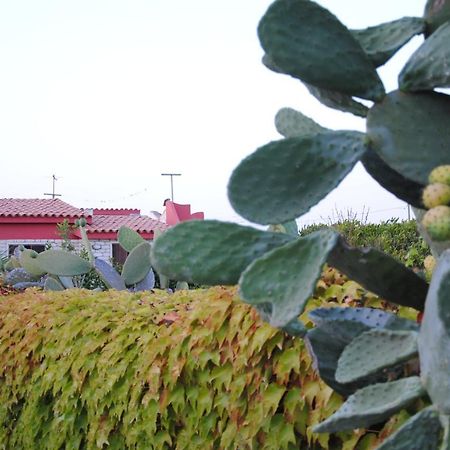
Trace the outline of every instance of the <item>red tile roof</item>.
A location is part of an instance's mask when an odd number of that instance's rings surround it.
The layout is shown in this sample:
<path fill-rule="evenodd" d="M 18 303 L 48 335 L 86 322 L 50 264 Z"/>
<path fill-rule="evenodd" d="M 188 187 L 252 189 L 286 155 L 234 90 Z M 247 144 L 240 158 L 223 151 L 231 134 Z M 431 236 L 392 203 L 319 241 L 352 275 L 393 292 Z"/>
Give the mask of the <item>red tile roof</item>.
<path fill-rule="evenodd" d="M 158 221 L 147 216 L 137 215 L 113 215 L 107 214 L 105 215 L 94 215 L 91 224 L 86 227 L 88 233 L 103 232 L 117 232 L 121 226 L 126 226 L 138 232 L 149 233 L 157 229 L 165 230 L 169 227 L 165 223 Z"/>
<path fill-rule="evenodd" d="M 0 216 L 7 217 L 79 217 L 83 215 L 83 211 L 66 203 L 59 199 L 10 199 L 0 198 Z"/>

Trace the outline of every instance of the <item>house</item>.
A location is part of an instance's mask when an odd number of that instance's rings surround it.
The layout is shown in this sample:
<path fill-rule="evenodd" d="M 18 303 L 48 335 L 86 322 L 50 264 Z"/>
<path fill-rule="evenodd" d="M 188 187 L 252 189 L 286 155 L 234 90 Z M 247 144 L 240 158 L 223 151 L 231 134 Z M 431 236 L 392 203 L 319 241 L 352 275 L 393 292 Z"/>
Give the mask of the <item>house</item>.
<path fill-rule="evenodd" d="M 181 221 L 204 218 L 204 213 L 191 214 L 189 205 L 180 205 L 170 201 L 166 201 L 165 222 L 141 214 L 139 209 L 87 209 L 77 208 L 59 199 L 0 199 L 0 255 L 12 254 L 15 248 L 20 244 L 40 252 L 50 245 L 54 248 L 60 247 L 63 241 L 57 230 L 57 225 L 67 220 L 70 225 L 74 224 L 77 219 L 84 217 L 87 223 L 86 230 L 95 256 L 107 260 L 112 257 L 119 261 L 123 261 L 126 255 L 117 242 L 117 232 L 121 226 L 126 226 L 136 231 L 146 240 L 152 240 L 156 229 L 163 231 Z M 71 233 L 70 238 L 76 249 L 80 249 L 82 245 L 79 230 Z"/>

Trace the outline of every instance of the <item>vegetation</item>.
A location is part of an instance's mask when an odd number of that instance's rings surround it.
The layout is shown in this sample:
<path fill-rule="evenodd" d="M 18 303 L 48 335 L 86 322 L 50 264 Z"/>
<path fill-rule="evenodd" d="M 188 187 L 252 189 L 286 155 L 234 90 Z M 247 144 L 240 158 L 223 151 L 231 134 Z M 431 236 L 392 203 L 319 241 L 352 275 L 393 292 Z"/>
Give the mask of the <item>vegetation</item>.
<path fill-rule="evenodd" d="M 315 231 L 329 227 L 340 233 L 351 246 L 358 247 L 373 247 L 403 262 L 406 266 L 423 269 L 424 265 L 424 259 L 431 253 L 428 245 L 420 234 L 417 229 L 417 223 L 415 220 L 405 221 L 400 221 L 393 219 L 376 224 L 372 223 L 364 223 L 356 219 L 346 219 L 333 224 L 315 224 L 307 226 L 300 230 L 300 235 L 305 236 Z"/>
<path fill-rule="evenodd" d="M 378 442 L 402 424 L 421 403 L 401 411 L 377 431 L 359 430 L 353 433 L 313 434 L 312 428 L 342 404 L 342 397 L 322 382 L 312 369 L 312 360 L 302 340 L 294 339 L 261 321 L 255 310 L 240 301 L 234 288 L 217 287 L 207 290 L 183 291 L 170 295 L 164 291 L 131 293 L 126 291 L 95 292 L 75 289 L 58 292 L 30 291 L 0 301 L 0 448 L 22 450 L 107 448 L 116 449 L 195 449 L 206 448 L 311 449 L 366 448 Z M 351 281 L 334 284 L 328 275 L 319 284 L 309 308 L 345 304 L 377 305 L 381 301 Z M 399 313 L 410 317 L 414 312 L 405 308 Z M 308 327 L 312 324 L 305 315 L 303 319 Z"/>
<path fill-rule="evenodd" d="M 241 162 L 230 178 L 228 189 L 229 200 L 237 213 L 252 222 L 273 227 L 266 231 L 213 221 L 179 224 L 157 239 L 152 250 L 153 263 L 161 273 L 199 283 L 238 283 L 241 297 L 255 308 L 270 324 L 305 340 L 323 380 L 347 398 L 341 408 L 314 428 L 315 433 L 328 433 L 374 426 L 421 398 L 431 399 L 431 405 L 416 414 L 378 448 L 383 450 L 405 448 L 435 449 L 441 444 L 443 449 L 450 449 L 450 297 L 450 208 L 436 203 L 450 200 L 445 187 L 422 194 L 427 184 L 436 182 L 433 175 L 438 171 L 440 183 L 450 175 L 450 96 L 433 89 L 450 87 L 450 0 L 428 0 L 423 17 L 407 17 L 361 30 L 350 30 L 330 12 L 311 0 L 275 0 L 260 21 L 258 33 L 265 55 L 263 61 L 270 70 L 299 79 L 317 99 L 327 106 L 367 118 L 367 133 L 329 130 L 292 108 L 284 108 L 276 116 L 276 127 L 285 138 L 261 147 Z M 324 229 L 299 237 L 288 232 L 293 220 L 304 214 L 338 185 L 359 160 L 375 180 L 399 198 L 414 207 L 421 234 L 438 260 L 430 284 L 400 261 L 373 247 L 354 248 L 334 229 Z M 309 330 L 297 319 L 304 311 L 325 264 L 337 269 L 389 302 L 424 311 L 422 324 L 418 330 L 414 321 L 398 321 L 384 318 L 384 311 L 367 308 L 314 310 L 308 315 L 316 326 Z M 387 94 L 376 69 L 385 63 L 416 34 L 423 34 L 426 39 L 405 65 L 398 78 L 399 89 Z M 386 372 L 400 367 L 402 374 L 398 380 L 380 379 Z M 420 370 L 413 374 L 408 368 L 419 360 Z M 373 101 L 369 108 L 357 99 Z M 427 214 L 422 208 L 432 207 Z"/>

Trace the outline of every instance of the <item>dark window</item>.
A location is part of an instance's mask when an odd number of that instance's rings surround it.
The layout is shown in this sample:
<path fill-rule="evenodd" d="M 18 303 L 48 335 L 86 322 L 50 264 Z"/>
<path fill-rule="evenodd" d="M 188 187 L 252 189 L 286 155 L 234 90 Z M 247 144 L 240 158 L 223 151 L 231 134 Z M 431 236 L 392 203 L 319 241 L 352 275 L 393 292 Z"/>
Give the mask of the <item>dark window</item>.
<path fill-rule="evenodd" d="M 112 246 L 112 254 L 113 262 L 116 263 L 123 265 L 128 255 L 128 252 L 121 247 L 119 243 L 113 243 Z"/>
<path fill-rule="evenodd" d="M 45 245 L 39 244 L 29 244 L 23 243 L 25 244 L 13 244 L 9 245 L 9 247 L 8 252 L 10 256 L 14 254 L 14 250 L 20 245 L 23 245 L 25 248 L 33 250 L 37 252 L 38 253 L 45 251 Z"/>

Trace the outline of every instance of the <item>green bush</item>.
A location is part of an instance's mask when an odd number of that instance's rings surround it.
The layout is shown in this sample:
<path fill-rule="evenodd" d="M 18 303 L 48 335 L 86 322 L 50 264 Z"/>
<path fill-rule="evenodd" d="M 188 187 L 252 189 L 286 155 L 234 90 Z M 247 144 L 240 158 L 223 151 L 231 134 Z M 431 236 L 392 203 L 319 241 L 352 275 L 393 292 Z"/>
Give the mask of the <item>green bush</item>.
<path fill-rule="evenodd" d="M 300 231 L 300 235 L 304 236 L 313 232 L 319 229 L 330 227 L 336 230 L 342 234 L 350 245 L 361 247 L 373 247 L 390 255 L 403 262 L 406 266 L 423 269 L 423 262 L 425 257 L 430 254 L 430 249 L 417 230 L 417 224 L 415 220 L 405 221 L 400 221 L 397 219 L 391 219 L 377 224 L 369 223 L 364 223 L 356 219 L 346 219 L 330 225 L 322 224 L 316 224 L 307 226 Z"/>
<path fill-rule="evenodd" d="M 361 430 L 333 435 L 313 435 L 311 427 L 327 417 L 342 404 L 342 398 L 317 377 L 302 340 L 293 338 L 261 321 L 255 311 L 238 300 L 235 288 L 216 287 L 208 290 L 183 291 L 170 295 L 163 291 L 136 293 L 122 291 L 96 292 L 74 289 L 61 292 L 45 292 L 33 290 L 0 301 L 0 450 L 107 449 L 337 449 L 370 448 L 399 426 L 410 415 L 405 410 L 389 421 L 379 433 Z M 350 281 L 334 287 L 321 280 L 317 297 L 311 300 L 311 308 L 330 301 L 339 302 L 351 297 L 369 304 L 378 300 Z"/>

